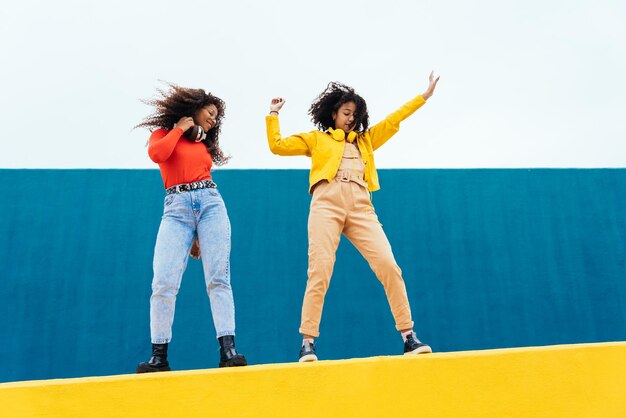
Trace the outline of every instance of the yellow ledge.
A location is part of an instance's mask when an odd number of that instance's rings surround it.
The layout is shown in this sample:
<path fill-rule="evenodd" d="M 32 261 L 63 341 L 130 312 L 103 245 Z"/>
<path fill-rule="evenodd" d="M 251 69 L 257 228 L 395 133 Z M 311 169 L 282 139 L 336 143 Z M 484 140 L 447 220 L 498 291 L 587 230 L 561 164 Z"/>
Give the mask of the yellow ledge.
<path fill-rule="evenodd" d="M 300 364 L 296 363 L 252 366 L 232 369 L 217 369 L 103 377 L 8 383 L 0 384 L 0 415 L 8 417 L 50 416 L 101 417 L 193 417 L 197 416 L 246 417 L 532 417 L 626 417 L 626 342 L 490 350 L 410 356 L 379 357 Z"/>

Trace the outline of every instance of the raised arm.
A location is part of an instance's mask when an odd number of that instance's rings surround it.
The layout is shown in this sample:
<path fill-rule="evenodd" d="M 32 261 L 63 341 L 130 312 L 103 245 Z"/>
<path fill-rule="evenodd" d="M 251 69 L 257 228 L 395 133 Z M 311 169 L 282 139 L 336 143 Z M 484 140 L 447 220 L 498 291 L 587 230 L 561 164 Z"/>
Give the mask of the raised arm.
<path fill-rule="evenodd" d="M 290 136 L 285 138 L 281 137 L 278 115 L 285 102 L 283 98 L 273 98 L 270 104 L 270 115 L 266 117 L 266 127 L 268 143 L 271 152 L 278 155 L 287 156 L 293 156 L 300 155 L 311 156 L 310 150 L 314 145 L 315 140 L 315 135 L 311 133 L 304 133 Z"/>
<path fill-rule="evenodd" d="M 182 117 L 171 131 L 164 135 L 165 130 L 158 130 L 153 132 L 149 140 L 148 154 L 155 163 L 161 163 L 166 161 L 171 155 L 177 143 L 185 131 L 194 125 L 193 118 L 189 117 Z"/>
<path fill-rule="evenodd" d="M 381 146 L 396 133 L 397 133 L 400 127 L 400 122 L 407 118 L 423 105 L 433 94 L 440 77 L 435 77 L 434 72 L 429 75 L 429 86 L 423 93 L 406 103 L 396 111 L 392 113 L 383 120 L 368 130 L 371 136 L 373 149 L 375 150 Z"/>

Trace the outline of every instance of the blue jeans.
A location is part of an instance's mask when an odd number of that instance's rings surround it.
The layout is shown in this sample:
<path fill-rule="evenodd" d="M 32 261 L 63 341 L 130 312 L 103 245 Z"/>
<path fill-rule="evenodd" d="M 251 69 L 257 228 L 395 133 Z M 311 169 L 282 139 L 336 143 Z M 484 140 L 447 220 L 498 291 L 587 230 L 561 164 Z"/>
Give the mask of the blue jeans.
<path fill-rule="evenodd" d="M 213 319 L 218 338 L 222 336 L 235 334 L 235 317 L 233 296 L 230 281 L 230 262 L 231 234 L 229 218 L 222 197 L 215 187 L 167 195 L 164 201 L 164 211 L 156 241 L 153 265 L 154 274 L 150 302 L 151 343 L 160 344 L 167 343 L 171 341 L 176 298 L 187 263 L 191 246 L 196 235 L 199 240 L 207 293 L 209 297 Z"/>

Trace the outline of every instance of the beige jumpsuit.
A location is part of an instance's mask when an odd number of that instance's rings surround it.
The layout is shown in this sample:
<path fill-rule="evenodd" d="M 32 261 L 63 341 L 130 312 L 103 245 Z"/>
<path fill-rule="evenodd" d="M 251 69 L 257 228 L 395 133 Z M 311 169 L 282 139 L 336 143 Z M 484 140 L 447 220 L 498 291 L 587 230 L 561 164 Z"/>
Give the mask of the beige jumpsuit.
<path fill-rule="evenodd" d="M 396 330 L 407 330 L 413 327 L 410 308 L 402 273 L 394 258 L 391 247 L 374 210 L 366 184 L 363 178 L 364 164 L 356 143 L 346 142 L 342 160 L 335 178 L 330 182 L 323 180 L 314 187 L 310 208 L 308 224 L 309 257 L 308 278 L 302 309 L 301 325 L 299 330 L 301 334 L 318 337 L 324 298 L 329 285 L 335 261 L 335 256 L 342 232 L 365 258 L 384 287 L 396 325 Z"/>

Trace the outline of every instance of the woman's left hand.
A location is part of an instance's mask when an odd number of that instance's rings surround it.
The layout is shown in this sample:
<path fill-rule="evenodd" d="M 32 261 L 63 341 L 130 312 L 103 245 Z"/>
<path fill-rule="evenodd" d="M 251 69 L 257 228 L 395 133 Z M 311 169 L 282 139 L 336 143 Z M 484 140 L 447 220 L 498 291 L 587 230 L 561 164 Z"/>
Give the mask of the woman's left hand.
<path fill-rule="evenodd" d="M 196 238 L 193 243 L 190 252 L 190 256 L 195 259 L 199 259 L 201 254 L 200 253 L 200 248 L 198 238 Z"/>
<path fill-rule="evenodd" d="M 435 77 L 434 75 L 434 71 L 431 71 L 430 75 L 429 76 L 429 85 L 427 89 L 422 95 L 422 97 L 426 100 L 432 96 L 434 92 L 436 86 L 439 80 L 440 76 Z"/>

